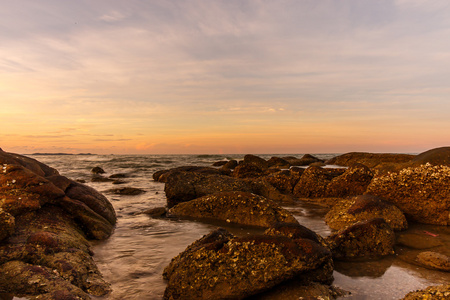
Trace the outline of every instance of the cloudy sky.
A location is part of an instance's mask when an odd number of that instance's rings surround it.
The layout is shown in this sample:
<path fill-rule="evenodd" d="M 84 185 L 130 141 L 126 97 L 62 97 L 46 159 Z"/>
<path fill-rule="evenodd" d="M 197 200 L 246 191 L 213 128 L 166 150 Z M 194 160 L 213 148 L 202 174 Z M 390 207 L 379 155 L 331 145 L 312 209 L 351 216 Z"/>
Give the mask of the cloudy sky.
<path fill-rule="evenodd" d="M 143 153 L 321 153 L 359 151 L 382 152 L 420 152 L 436 147 L 450 145 L 450 2 L 446 0 L 193 0 L 0 0 L 0 113 L 0 147 L 5 151 L 21 153 L 46 152 Z"/>

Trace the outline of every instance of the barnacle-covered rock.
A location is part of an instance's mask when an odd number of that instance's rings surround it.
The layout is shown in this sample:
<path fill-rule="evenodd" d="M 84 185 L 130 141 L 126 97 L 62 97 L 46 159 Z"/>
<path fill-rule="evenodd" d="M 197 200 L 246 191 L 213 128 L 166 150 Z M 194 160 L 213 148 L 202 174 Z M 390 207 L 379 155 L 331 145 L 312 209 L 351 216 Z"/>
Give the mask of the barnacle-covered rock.
<path fill-rule="evenodd" d="M 391 227 L 393 229 L 397 231 L 407 229 L 408 225 L 407 221 L 403 213 L 395 206 L 387 202 L 376 196 L 370 195 L 359 195 L 348 200 L 344 200 L 336 205 L 326 214 L 325 219 L 326 222 L 329 227 L 335 230 L 340 230 L 357 222 L 377 218 L 383 218 Z"/>
<path fill-rule="evenodd" d="M 169 216 L 182 217 L 187 217 L 201 219 L 215 219 L 238 224 L 255 226 L 268 227 L 274 226 L 278 224 L 294 223 L 298 223 L 296 219 L 286 210 L 280 207 L 272 201 L 264 197 L 246 192 L 222 192 L 201 197 L 187 202 L 183 202 L 171 208 L 168 212 Z"/>
<path fill-rule="evenodd" d="M 95 190 L 85 185 L 73 181 L 61 175 L 55 170 L 33 159 L 23 156 L 0 151 L 0 291 L 14 296 L 41 299 L 89 299 L 88 294 L 104 295 L 110 291 L 109 285 L 104 281 L 91 256 L 92 254 L 87 238 L 102 239 L 109 237 L 112 232 L 116 219 L 113 207 L 105 197 Z"/>
<path fill-rule="evenodd" d="M 425 289 L 416 291 L 408 293 L 402 300 L 422 300 L 426 299 L 439 300 L 445 300 L 450 299 L 450 284 L 442 284 L 444 285 L 426 287 L 428 288 Z"/>
<path fill-rule="evenodd" d="M 269 165 L 269 163 L 264 159 L 258 156 L 250 154 L 248 154 L 244 156 L 244 158 L 243 163 L 248 164 L 252 164 L 256 166 L 260 169 L 264 171 L 264 170 L 268 169 Z"/>
<path fill-rule="evenodd" d="M 242 162 L 234 168 L 234 172 L 233 170 L 232 176 L 236 178 L 257 178 L 262 176 L 265 174 L 264 170 L 259 167 L 258 165 L 251 163 L 246 162 Z"/>
<path fill-rule="evenodd" d="M 346 170 L 342 169 L 326 169 L 316 166 L 312 166 L 307 168 L 303 173 L 300 178 L 298 182 L 294 187 L 293 194 L 298 197 L 303 197 L 314 198 L 327 197 L 327 187 L 331 180 L 336 177 L 342 174 Z"/>
<path fill-rule="evenodd" d="M 376 258 L 394 253 L 393 248 L 395 241 L 395 234 L 391 227 L 381 218 L 380 218 L 359 222 L 329 236 L 326 240 L 332 253 L 334 258 L 339 259 L 345 259 Z"/>
<path fill-rule="evenodd" d="M 341 175 L 332 179 L 330 183 L 327 186 L 327 190 L 326 194 L 330 197 L 341 197 L 354 196 L 359 195 L 364 193 L 367 187 L 370 183 L 372 179 L 374 174 L 369 168 L 362 164 L 353 164 Z"/>
<path fill-rule="evenodd" d="M 224 230 L 218 230 L 195 242 L 173 260 L 165 270 L 163 275 L 169 282 L 164 294 L 164 299 L 241 299 L 267 290 L 282 282 L 332 263 L 329 250 L 308 239 L 294 241 L 288 237 L 260 235 L 237 238 Z"/>
<path fill-rule="evenodd" d="M 292 224 L 278 224 L 266 230 L 263 234 L 270 235 L 279 235 L 286 236 L 294 240 L 299 239 L 309 239 L 324 246 L 327 246 L 326 242 L 320 235 L 306 227 L 297 223 Z"/>
<path fill-rule="evenodd" d="M 299 168 L 298 169 L 284 170 L 270 174 L 264 177 L 264 179 L 281 192 L 284 193 L 289 194 L 293 193 L 294 187 L 298 182 L 304 170 L 305 169 Z"/>
<path fill-rule="evenodd" d="M 374 178 L 368 187 L 366 193 L 379 196 L 396 205 L 408 217 L 417 222 L 429 224 L 442 225 L 450 225 L 450 167 L 442 165 L 434 166 L 427 164 L 417 167 L 413 167 L 402 169 L 401 171 Z"/>
<path fill-rule="evenodd" d="M 398 164 L 408 162 L 415 157 L 415 155 L 403 154 L 377 153 L 355 152 L 352 152 L 344 154 L 335 157 L 327 161 L 327 164 L 345 166 L 350 166 L 355 163 L 363 164 L 370 168 L 375 168 L 378 166 L 385 164 Z"/>

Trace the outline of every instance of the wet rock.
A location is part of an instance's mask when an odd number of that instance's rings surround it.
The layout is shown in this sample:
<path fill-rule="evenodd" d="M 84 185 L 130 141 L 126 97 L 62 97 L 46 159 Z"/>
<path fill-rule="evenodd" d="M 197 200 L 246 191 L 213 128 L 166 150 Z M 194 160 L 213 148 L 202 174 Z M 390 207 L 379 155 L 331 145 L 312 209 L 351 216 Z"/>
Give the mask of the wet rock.
<path fill-rule="evenodd" d="M 117 174 L 113 174 L 109 176 L 109 178 L 116 179 L 121 178 L 119 179 L 127 178 L 128 176 L 128 174 L 122 173 L 115 173 Z"/>
<path fill-rule="evenodd" d="M 241 299 L 267 290 L 280 283 L 312 270 L 319 269 L 323 266 L 331 264 L 331 254 L 327 249 L 308 239 L 294 241 L 286 237 L 278 236 L 251 236 L 243 238 L 237 238 L 222 229 L 212 233 L 195 242 L 173 260 L 165 270 L 163 275 L 169 281 L 164 295 L 164 299 Z"/>
<path fill-rule="evenodd" d="M 260 157 L 255 155 L 248 154 L 244 156 L 244 158 L 243 163 L 248 164 L 252 164 L 264 171 L 264 170 L 268 169 L 269 165 L 267 161 Z"/>
<path fill-rule="evenodd" d="M 173 172 L 168 178 L 165 187 L 165 191 L 169 208 L 179 203 L 188 201 L 208 195 L 228 191 L 238 191 L 254 193 L 275 201 L 291 201 L 292 199 L 288 196 L 282 194 L 267 182 L 263 180 L 238 179 L 227 176 L 214 174 L 207 174 L 192 172 Z"/>
<path fill-rule="evenodd" d="M 366 190 L 372 179 L 374 175 L 370 169 L 364 165 L 360 164 L 353 164 L 341 175 L 337 177 L 333 178 L 327 186 L 326 194 L 330 197 L 341 197 L 354 196 L 363 194 Z"/>
<path fill-rule="evenodd" d="M 376 258 L 394 253 L 393 248 L 395 241 L 395 233 L 383 219 L 379 218 L 366 221 L 359 222 L 329 236 L 326 240 L 332 252 L 335 259 L 359 259 Z"/>
<path fill-rule="evenodd" d="M 350 166 L 355 163 L 359 163 L 371 168 L 371 169 L 383 164 L 396 164 L 408 162 L 415 157 L 415 155 L 403 154 L 383 154 L 377 153 L 355 152 L 351 152 L 341 155 L 337 156 L 327 161 L 326 163 L 331 165 Z"/>
<path fill-rule="evenodd" d="M 270 227 L 278 224 L 297 223 L 297 220 L 287 211 L 268 199 L 248 192 L 222 192 L 205 196 L 186 202 L 180 203 L 169 210 L 169 216 L 178 217 L 187 217 L 201 219 L 209 219 L 220 220 L 237 224 L 265 227 Z"/>
<path fill-rule="evenodd" d="M 139 195 L 145 192 L 146 191 L 138 188 L 128 187 L 124 187 L 122 188 L 116 188 L 108 190 L 105 192 L 113 193 L 119 195 Z"/>
<path fill-rule="evenodd" d="M 330 210 L 325 217 L 325 221 L 329 227 L 335 230 L 340 230 L 357 222 L 377 218 L 383 218 L 389 225 L 392 229 L 398 231 L 407 229 L 408 226 L 407 221 L 404 215 L 396 206 L 384 201 L 380 198 L 372 195 L 360 195 L 347 200 L 342 201 Z"/>
<path fill-rule="evenodd" d="M 445 300 L 450 299 L 450 284 L 442 284 L 444 285 L 426 287 L 426 289 L 414 291 L 407 294 L 402 300 L 421 300 L 426 299 L 441 300 Z"/>
<path fill-rule="evenodd" d="M 238 178 L 257 178 L 262 176 L 265 174 L 263 170 L 258 166 L 256 164 L 244 162 L 235 167 L 235 168 L 232 174 L 233 177 Z"/>
<path fill-rule="evenodd" d="M 440 225 L 450 225 L 450 188 L 450 167 L 446 166 L 434 166 L 427 164 L 417 167 L 405 168 L 398 172 L 374 178 L 368 187 L 366 193 L 379 196 L 396 205 L 409 218 L 414 221 L 422 223 Z"/>
<path fill-rule="evenodd" d="M 86 238 L 103 239 L 109 237 L 113 230 L 116 219 L 113 207 L 105 197 L 92 188 L 59 175 L 57 171 L 34 160 L 18 155 L 0 151 L 0 218 L 2 239 L 0 243 L 0 290 L 5 293 L 28 298 L 33 297 L 41 299 L 89 299 L 88 294 L 104 295 L 110 291 L 108 283 L 104 282 L 92 259 L 89 243 Z"/>
<path fill-rule="evenodd" d="M 423 249 L 428 249 L 444 245 L 440 239 L 440 238 L 427 235 L 423 233 L 406 232 L 398 235 L 397 239 L 397 243 L 402 246 L 405 246 L 409 248 L 422 250 Z"/>
<path fill-rule="evenodd" d="M 435 252 L 427 251 L 426 252 L 422 252 L 418 254 L 416 258 L 416 262 L 425 267 L 442 271 L 450 272 L 450 258 L 447 256 L 443 254 Z"/>
<path fill-rule="evenodd" d="M 228 164 L 228 160 L 224 160 L 222 161 L 218 161 L 213 163 L 212 166 L 219 167 L 220 167 L 226 164 L 227 162 Z"/>
<path fill-rule="evenodd" d="M 150 209 L 149 209 L 142 212 L 143 213 L 149 215 L 149 216 L 157 218 L 157 217 L 161 217 L 165 216 L 167 211 L 166 207 L 158 207 Z"/>
<path fill-rule="evenodd" d="M 106 173 L 101 167 L 97 166 L 91 169 L 91 173 L 96 174 L 102 174 Z"/>
<path fill-rule="evenodd" d="M 92 175 L 91 182 L 112 182 L 115 180 L 110 178 L 109 178 L 101 176 L 102 175 L 95 174 L 93 177 Z"/>
<path fill-rule="evenodd" d="M 248 298 L 248 300 L 269 300 L 304 299 L 325 299 L 329 300 L 347 296 L 349 293 L 337 287 L 326 284 L 315 282 L 306 282 L 306 283 L 301 280 L 292 280 L 278 286 L 267 292 Z"/>

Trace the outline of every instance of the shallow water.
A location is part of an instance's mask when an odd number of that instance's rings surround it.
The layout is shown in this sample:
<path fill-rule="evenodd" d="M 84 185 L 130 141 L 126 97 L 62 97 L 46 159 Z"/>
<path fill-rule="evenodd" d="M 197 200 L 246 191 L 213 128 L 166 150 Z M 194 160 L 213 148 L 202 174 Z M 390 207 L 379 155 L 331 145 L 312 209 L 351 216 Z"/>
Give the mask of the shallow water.
<path fill-rule="evenodd" d="M 245 228 L 224 223 L 208 224 L 193 221 L 165 219 L 154 219 L 139 213 L 147 209 L 165 205 L 164 183 L 153 182 L 152 174 L 158 170 L 171 168 L 184 165 L 197 165 L 210 166 L 214 162 L 227 158 L 242 159 L 242 156 L 204 155 L 67 155 L 29 155 L 32 157 L 57 169 L 61 174 L 75 180 L 85 180 L 87 184 L 104 193 L 114 206 L 118 217 L 117 225 L 114 233 L 107 241 L 93 242 L 94 258 L 105 279 L 111 283 L 113 292 L 106 297 L 95 297 L 95 299 L 161 299 L 166 285 L 162 277 L 163 270 L 174 256 L 181 252 L 191 243 L 219 226 L 224 227 L 239 236 L 262 231 L 258 229 Z M 334 284 L 352 293 L 345 299 L 399 299 L 412 290 L 421 289 L 431 285 L 450 282 L 450 273 L 432 271 L 407 262 L 419 252 L 404 246 L 398 246 L 395 255 L 380 260 L 365 262 L 339 262 L 335 263 Z M 323 220 L 326 210 L 322 207 L 306 203 L 299 204 L 284 207 L 291 211 L 301 224 L 324 236 L 330 235 L 331 231 Z M 408 231 L 401 233 L 403 240 L 408 238 L 407 233 L 415 233 L 411 237 L 437 240 L 436 249 L 450 256 L 450 232 L 448 227 L 420 225 L 412 225 Z M 110 182 L 91 182 L 92 175 L 89 171 L 96 166 L 100 166 L 107 172 L 104 176 L 120 173 L 124 173 L 128 176 L 122 180 L 127 183 L 115 185 Z M 142 188 L 146 193 L 136 196 L 117 195 L 106 192 L 109 188 L 126 187 Z M 324 159 L 333 157 L 333 154 L 317 154 Z M 288 156 L 286 155 L 268 155 L 260 157 L 267 159 L 273 156 Z M 434 238 L 424 231 L 440 235 Z M 293 156 L 301 157 L 301 153 Z"/>

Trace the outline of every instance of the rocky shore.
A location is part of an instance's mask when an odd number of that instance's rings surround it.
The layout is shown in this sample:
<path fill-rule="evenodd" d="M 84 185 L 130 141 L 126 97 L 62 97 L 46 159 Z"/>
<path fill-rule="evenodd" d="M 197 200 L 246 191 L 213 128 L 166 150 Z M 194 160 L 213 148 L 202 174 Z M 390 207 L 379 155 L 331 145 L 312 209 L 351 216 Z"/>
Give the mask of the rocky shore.
<path fill-rule="evenodd" d="M 268 228 L 263 235 L 239 238 L 222 229 L 214 231 L 195 242 L 174 258 L 163 274 L 168 284 L 164 299 L 241 299 L 252 296 L 256 299 L 262 299 L 293 280 L 303 289 L 296 289 L 295 298 L 304 297 L 311 299 L 333 299 L 346 294 L 332 285 L 333 262 L 343 260 L 365 261 L 395 254 L 396 233 L 408 228 L 408 222 L 414 222 L 446 226 L 450 225 L 450 147 L 442 147 L 417 155 L 358 153 L 348 153 L 324 162 L 310 155 L 298 159 L 291 157 L 274 157 L 267 161 L 255 155 L 246 155 L 242 161 L 223 161 L 215 163 L 211 168 L 188 166 L 154 173 L 154 180 L 164 182 L 167 199 L 167 209 L 159 208 L 158 217 L 187 218 L 205 222 L 213 220 L 237 224 L 243 226 L 257 226 Z M 288 211 L 284 211 L 281 206 L 293 201 L 305 201 L 317 203 L 330 208 L 325 220 L 335 232 L 325 239 L 299 224 Z M 424 252 L 418 254 L 413 263 L 447 272 L 450 261 L 448 253 Z M 449 286 L 445 285 L 409 293 L 404 299 L 448 299 L 450 292 Z M 327 165 L 339 165 L 347 168 L 323 168 Z"/>
<path fill-rule="evenodd" d="M 90 299 L 89 295 L 102 296 L 110 292 L 109 284 L 104 281 L 92 258 L 93 253 L 90 248 L 89 239 L 106 239 L 112 234 L 116 220 L 115 212 L 111 204 L 102 194 L 87 186 L 60 175 L 58 171 L 30 158 L 0 150 L 0 299 L 11 299 L 15 296 L 31 299 Z"/>
<path fill-rule="evenodd" d="M 164 183 L 167 205 L 144 211 L 154 218 L 185 219 L 201 222 L 259 228 L 261 233 L 240 237 L 220 227 L 189 245 L 166 266 L 163 276 L 167 283 L 163 299 L 336 299 L 349 293 L 333 285 L 333 272 L 335 263 L 352 261 L 359 262 L 397 255 L 403 257 L 397 246 L 411 246 L 417 249 L 413 257 L 403 258 L 409 263 L 444 272 L 450 272 L 449 251 L 438 246 L 430 249 L 429 245 L 436 240 L 412 239 L 402 232 L 412 223 L 419 223 L 450 226 L 450 147 L 442 147 L 416 155 L 382 154 L 352 152 L 338 156 L 325 162 L 309 154 L 302 157 L 276 157 L 266 160 L 254 155 L 246 155 L 242 161 L 219 161 L 210 167 L 188 166 L 158 171 L 152 175 L 154 180 Z M 30 299 L 90 299 L 91 295 L 107 298 L 111 287 L 103 279 L 92 258 L 93 253 L 89 241 L 107 239 L 113 232 L 116 220 L 116 214 L 110 202 L 100 193 L 86 185 L 60 175 L 57 170 L 30 158 L 0 150 L 0 287 L 0 299 L 11 299 L 15 296 Z M 311 202 L 327 208 L 326 223 L 334 232 L 326 238 L 305 227 L 283 206 L 299 202 Z M 446 284 L 408 293 L 404 299 L 449 299 L 450 287 Z M 128 187 L 111 189 L 107 193 L 118 195 L 137 195 L 145 191 Z M 102 177 L 102 169 L 93 169 L 94 178 L 118 184 L 127 174 L 111 178 Z"/>

